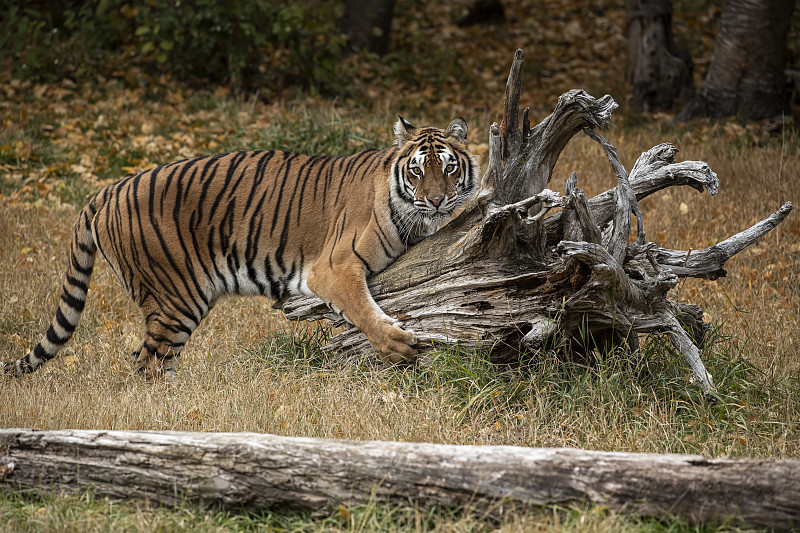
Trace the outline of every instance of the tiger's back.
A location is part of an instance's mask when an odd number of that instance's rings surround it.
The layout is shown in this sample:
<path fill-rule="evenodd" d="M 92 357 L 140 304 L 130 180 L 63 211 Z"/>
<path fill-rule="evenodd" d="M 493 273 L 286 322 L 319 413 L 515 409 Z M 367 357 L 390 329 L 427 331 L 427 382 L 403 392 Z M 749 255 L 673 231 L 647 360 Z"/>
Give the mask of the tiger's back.
<path fill-rule="evenodd" d="M 141 305 L 149 292 L 175 292 L 188 296 L 196 310 L 194 316 L 201 316 L 218 295 L 229 293 L 266 296 L 277 300 L 291 294 L 311 294 L 305 285 L 309 270 L 320 253 L 331 226 L 337 217 L 359 220 L 369 217 L 374 195 L 370 173 L 389 164 L 390 152 L 386 150 L 364 152 L 347 157 L 312 156 L 275 151 L 237 152 L 188 160 L 161 166 L 114 184 L 99 194 L 107 196 L 94 218 L 93 229 L 99 249 L 136 302 Z M 403 250 L 387 246 L 387 261 L 394 259 Z M 165 274 L 177 274 L 180 280 L 164 279 Z M 335 179 L 349 168 L 348 179 Z M 361 198 L 359 202 L 344 202 L 355 195 Z M 144 251 L 146 261 L 140 261 Z"/>
<path fill-rule="evenodd" d="M 466 125 L 461 118 L 453 121 L 447 131 L 414 127 L 401 119 L 396 126 L 398 145 L 379 151 L 367 151 L 348 156 L 304 155 L 278 151 L 235 152 L 170 163 L 121 180 L 100 191 L 83 210 L 74 231 L 67 274 L 55 320 L 37 347 L 18 362 L 4 364 L 5 371 L 18 375 L 32 371 L 52 357 L 71 336 L 83 310 L 96 250 L 101 252 L 132 299 L 142 308 L 147 333 L 133 356 L 135 366 L 148 375 L 173 371 L 179 353 L 195 328 L 223 294 L 262 295 L 278 300 L 296 294 L 318 295 L 366 334 L 378 353 L 393 359 L 414 356 L 413 333 L 404 330 L 374 303 L 365 284 L 367 277 L 387 267 L 406 247 L 433 232 L 464 201 L 477 183 L 477 167 L 466 149 Z"/>

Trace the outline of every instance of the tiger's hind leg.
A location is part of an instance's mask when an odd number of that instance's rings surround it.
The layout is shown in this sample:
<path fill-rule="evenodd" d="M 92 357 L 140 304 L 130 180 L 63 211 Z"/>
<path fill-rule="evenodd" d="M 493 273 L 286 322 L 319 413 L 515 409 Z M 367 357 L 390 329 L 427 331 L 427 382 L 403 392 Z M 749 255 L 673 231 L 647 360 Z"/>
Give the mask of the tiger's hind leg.
<path fill-rule="evenodd" d="M 145 322 L 146 332 L 142 343 L 138 349 L 131 354 L 133 368 L 147 380 L 155 380 L 164 378 L 168 381 L 174 380 L 177 376 L 176 371 L 178 358 L 196 325 L 193 321 L 183 320 L 168 316 L 161 312 L 146 313 Z"/>

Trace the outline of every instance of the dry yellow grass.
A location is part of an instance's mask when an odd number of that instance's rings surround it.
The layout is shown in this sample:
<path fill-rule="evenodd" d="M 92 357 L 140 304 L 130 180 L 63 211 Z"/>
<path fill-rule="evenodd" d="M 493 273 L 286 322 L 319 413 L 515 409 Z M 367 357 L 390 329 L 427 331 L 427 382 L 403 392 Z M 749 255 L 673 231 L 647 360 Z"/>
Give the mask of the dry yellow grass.
<path fill-rule="evenodd" d="M 682 359 L 652 344 L 642 366 L 612 358 L 573 362 L 556 354 L 542 354 L 521 375 L 497 376 L 477 357 L 464 362 L 442 353 L 426 367 L 338 366 L 320 359 L 304 340 L 294 347 L 268 338 L 284 330 L 301 339 L 307 327 L 290 324 L 263 299 L 238 299 L 222 302 L 194 334 L 183 355 L 176 386 L 147 383 L 127 371 L 126 355 L 140 340 L 142 321 L 102 260 L 98 262 L 82 324 L 60 358 L 23 380 L 0 380 L 0 427 L 231 431 L 261 431 L 284 435 L 533 446 L 572 446 L 607 450 L 800 457 L 800 213 L 794 212 L 778 230 L 728 263 L 729 277 L 715 282 L 686 280 L 671 297 L 702 306 L 720 330 L 703 355 L 723 394 L 717 406 L 702 403 Z M 597 96 L 610 91 L 624 108 L 624 4 L 544 2 L 506 3 L 510 20 L 519 19 L 510 40 L 506 29 L 495 34 L 481 26 L 462 29 L 437 23 L 393 32 L 405 52 L 416 39 L 435 61 L 446 48 L 459 51 L 461 72 L 436 86 L 428 67 L 368 82 L 367 103 L 342 100 L 344 108 L 304 95 L 304 109 L 285 108 L 281 102 L 237 101 L 220 88 L 214 95 L 166 85 L 160 102 L 151 101 L 145 92 L 111 80 L 97 88 L 85 78 L 46 86 L 6 85 L 0 133 L 2 164 L 0 179 L 0 361 L 18 358 L 38 340 L 52 317 L 60 290 L 70 229 L 80 206 L 55 204 L 54 194 L 71 202 L 126 169 L 188 156 L 256 146 L 296 149 L 297 140 L 349 151 L 362 148 L 367 140 L 391 143 L 390 127 L 398 111 L 414 122 L 443 125 L 456 114 L 468 118 L 471 140 L 481 152 L 489 123 L 497 119 L 511 51 L 519 45 L 528 52 L 522 102 L 541 120 L 564 90 L 583 86 Z M 378 531 L 595 531 L 690 530 L 689 526 L 670 522 L 641 525 L 629 518 L 602 509 L 511 511 L 487 520 L 493 509 L 453 514 L 446 510 L 387 509 L 377 504 L 320 519 L 282 515 L 203 512 L 189 505 L 176 511 L 90 498 L 34 497 L 0 491 L 0 529 L 40 531 L 214 531 L 227 530 Z M 764 218 L 787 200 L 800 204 L 800 140 L 795 132 L 768 138 L 754 128 L 696 123 L 677 128 L 651 117 L 644 127 L 624 124 L 607 133 L 629 170 L 638 153 L 666 140 L 680 147 L 679 159 L 705 159 L 720 176 L 720 194 L 713 198 L 690 189 L 664 191 L 642 202 L 648 238 L 663 246 L 686 249 L 710 245 Z M 590 197 L 615 182 L 599 146 L 579 136 L 565 149 L 550 187 L 559 190 L 574 169 Z M 696 85 L 702 82 L 713 42 L 712 12 L 686 2 L 676 6 L 675 37 L 694 51 Z M 399 14 L 433 10 L 439 22 L 467 4 L 419 3 Z M 54 186 L 45 200 L 34 204 L 16 202 L 2 193 L 28 201 Z M 577 41 L 572 28 L 578 19 L 584 32 Z M 579 40 L 604 46 L 572 46 Z M 475 82 L 449 92 L 470 78 Z"/>
<path fill-rule="evenodd" d="M 729 339 L 715 344 L 705 355 L 725 397 L 718 407 L 698 403 L 683 362 L 656 350 L 643 371 L 619 361 L 603 361 L 583 369 L 552 353 L 541 356 L 529 371 L 505 379 L 492 374 L 480 360 L 468 360 L 466 370 L 445 353 L 422 367 L 341 366 L 314 358 L 284 357 L 285 343 L 268 347 L 273 333 L 308 329 L 288 322 L 263 299 L 233 299 L 222 302 L 193 335 L 182 357 L 177 385 L 150 384 L 129 372 L 126 356 L 138 343 L 142 321 L 103 261 L 98 261 L 82 323 L 61 357 L 25 379 L 1 380 L 1 427 L 143 429 L 148 430 L 245 431 L 323 437 L 538 446 L 560 446 L 654 452 L 691 452 L 784 457 L 800 455 L 798 391 L 798 318 L 800 314 L 800 219 L 795 212 L 781 227 L 728 264 L 729 277 L 716 282 L 685 281 L 673 297 L 701 305 Z M 793 133 L 785 140 L 747 141 L 752 131 L 702 125 L 681 130 L 666 126 L 615 129 L 608 133 L 628 169 L 641 151 L 666 140 L 676 143 L 683 158 L 705 159 L 720 176 L 720 194 L 714 198 L 689 189 L 664 191 L 642 202 L 648 238 L 666 246 L 684 249 L 705 247 L 753 224 L 789 200 L 800 201 L 800 144 Z M 45 330 L 54 312 L 63 272 L 67 241 L 78 207 L 49 201 L 24 205 L 6 200 L 0 206 L 0 359 L 9 360 L 23 355 Z M 558 190 L 571 170 L 579 170 L 579 183 L 590 196 L 611 186 L 613 176 L 597 145 L 580 137 L 567 146 L 551 185 Z M 754 368 L 737 371 L 741 357 L 751 362 Z"/>

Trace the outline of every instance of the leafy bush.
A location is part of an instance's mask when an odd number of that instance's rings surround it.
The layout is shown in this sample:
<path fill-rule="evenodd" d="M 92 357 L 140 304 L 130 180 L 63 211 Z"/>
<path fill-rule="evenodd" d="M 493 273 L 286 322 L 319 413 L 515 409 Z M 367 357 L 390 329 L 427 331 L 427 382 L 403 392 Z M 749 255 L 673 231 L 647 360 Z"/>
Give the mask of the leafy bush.
<path fill-rule="evenodd" d="M 329 0 L 290 2 L 259 0 L 218 2 L 214 0 L 61 0 L 53 3 L 33 2 L 23 9 L 8 0 L 0 0 L 0 8 L 6 13 L 0 25 L 0 47 L 10 52 L 15 75 L 37 81 L 52 81 L 63 75 L 110 68 L 123 75 L 136 66 L 151 75 L 165 74 L 184 80 L 231 84 L 237 88 L 262 87 L 276 91 L 295 84 L 314 85 L 323 90 L 337 89 L 338 83 L 337 65 L 343 54 L 345 38 L 335 29 L 341 3 Z"/>

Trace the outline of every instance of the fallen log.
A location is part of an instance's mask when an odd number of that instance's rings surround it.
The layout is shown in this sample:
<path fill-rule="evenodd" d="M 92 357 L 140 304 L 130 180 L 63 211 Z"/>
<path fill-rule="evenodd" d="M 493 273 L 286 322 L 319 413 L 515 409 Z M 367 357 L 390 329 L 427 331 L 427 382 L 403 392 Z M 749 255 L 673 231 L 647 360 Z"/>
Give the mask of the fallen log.
<path fill-rule="evenodd" d="M 599 347 L 619 347 L 629 353 L 638 351 L 638 334 L 664 334 L 683 355 L 704 393 L 712 399 L 717 390 L 699 355 L 707 325 L 700 307 L 671 301 L 667 296 L 683 276 L 712 280 L 725 275 L 724 262 L 780 224 L 793 208 L 789 201 L 761 223 L 701 251 L 672 250 L 647 241 L 639 199 L 671 186 L 687 186 L 716 195 L 719 183 L 717 175 L 702 161 L 675 162 L 676 148 L 666 142 L 643 152 L 629 174 L 618 159 L 616 151 L 597 131 L 608 127 L 617 105 L 609 95 L 596 99 L 579 89 L 562 94 L 552 114 L 532 129 L 525 108 L 520 129 L 519 108 L 524 53 L 518 49 L 509 73 L 502 124 L 490 127 L 488 165 L 478 192 L 460 215 L 435 234 L 411 248 L 386 269 L 369 280 L 369 287 L 378 305 L 418 334 L 421 350 L 454 345 L 488 352 L 491 362 L 507 363 L 519 360 L 521 353 L 547 348 L 586 351 Z M 581 132 L 598 142 L 616 177 L 617 186 L 589 200 L 578 186 L 576 173 L 569 177 L 564 195 L 546 189 L 560 154 L 570 139 Z M 344 320 L 316 297 L 300 297 L 277 302 L 291 320 Z M 353 327 L 333 337 L 326 349 L 360 357 L 371 350 L 366 337 Z M 632 212 L 636 219 L 635 241 L 629 242 Z M 546 216 L 553 207 L 562 208 L 556 215 Z"/>
<path fill-rule="evenodd" d="M 144 499 L 172 506 L 191 501 L 252 508 L 289 507 L 323 509 L 374 502 L 407 505 L 410 501 L 423 507 L 471 505 L 483 508 L 502 501 L 539 505 L 587 502 L 641 515 L 661 517 L 679 516 L 693 523 L 728 520 L 778 529 L 789 529 L 800 524 L 800 460 L 708 459 L 695 455 L 664 455 L 500 446 L 462 446 L 414 443 L 317 439 L 246 433 L 202 433 L 126 431 L 1 429 L 0 434 L 0 488 L 22 490 L 37 489 L 78 493 L 89 487 L 100 497 Z"/>

